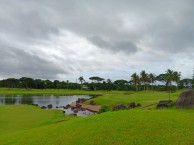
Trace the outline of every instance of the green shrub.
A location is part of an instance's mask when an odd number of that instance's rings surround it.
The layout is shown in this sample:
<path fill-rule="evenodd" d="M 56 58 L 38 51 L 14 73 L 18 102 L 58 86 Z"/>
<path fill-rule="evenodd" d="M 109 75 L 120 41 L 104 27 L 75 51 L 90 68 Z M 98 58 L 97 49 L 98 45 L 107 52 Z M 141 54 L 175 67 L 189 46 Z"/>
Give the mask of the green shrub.
<path fill-rule="evenodd" d="M 101 107 L 101 111 L 104 112 L 111 111 L 111 107 L 106 105 L 104 105 Z"/>

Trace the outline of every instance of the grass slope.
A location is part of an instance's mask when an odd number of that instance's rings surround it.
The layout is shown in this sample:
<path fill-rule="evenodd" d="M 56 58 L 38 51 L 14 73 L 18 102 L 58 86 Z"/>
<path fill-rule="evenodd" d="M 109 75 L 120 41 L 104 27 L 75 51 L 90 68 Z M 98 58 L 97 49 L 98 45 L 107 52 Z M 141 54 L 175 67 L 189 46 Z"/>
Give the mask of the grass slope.
<path fill-rule="evenodd" d="M 51 124 L 59 120 L 68 120 L 72 118 L 71 116 L 67 116 L 62 113 L 62 111 L 58 110 L 47 110 L 41 109 L 38 107 L 27 105 L 4 105 L 0 106 L 0 136 L 8 133 L 23 130 L 27 130 L 33 128 L 34 128 L 45 125 Z"/>
<path fill-rule="evenodd" d="M 102 105 L 106 105 L 113 106 L 119 103 L 121 104 L 125 104 L 126 105 L 130 103 L 130 102 L 141 103 L 142 105 L 153 104 L 151 103 L 156 103 L 161 100 L 168 100 L 169 98 L 169 93 L 165 92 L 155 92 L 149 91 L 131 92 L 122 92 L 112 91 L 112 92 L 104 94 L 103 95 L 93 99 L 95 103 Z M 171 94 L 171 100 L 174 100 L 174 102 L 182 91 L 183 90 L 180 90 L 176 92 Z M 86 101 L 89 103 L 90 100 Z"/>
<path fill-rule="evenodd" d="M 78 118 L 63 122 L 59 123 L 47 124 L 42 125 L 42 126 L 26 130 L 14 132 L 10 132 L 9 134 L 2 134 L 0 138 L 1 145 L 12 144 L 23 145 L 27 144 L 36 145 L 69 145 L 73 144 L 80 145 L 100 145 L 104 144 L 111 145 L 124 145 L 135 144 L 154 145 L 158 144 L 165 145 L 190 145 L 194 144 L 194 126 L 193 121 L 194 123 L 193 110 L 129 110 L 127 111 L 122 111 L 110 112 L 98 115 L 85 118 Z M 38 120 L 38 115 L 34 117 Z"/>
<path fill-rule="evenodd" d="M 15 105 L 17 106 L 9 105 L 2 105 L 0 108 L 0 144 L 3 145 L 15 144 L 20 145 L 24 145 L 28 144 L 33 145 L 76 145 L 126 145 L 134 144 L 141 145 L 141 144 L 154 145 L 158 144 L 165 145 L 194 145 L 194 114 L 193 110 L 167 109 L 158 110 L 154 109 L 152 110 L 136 109 L 121 111 L 109 112 L 84 118 L 67 116 L 58 110 L 41 110 L 40 108 L 28 105 Z M 153 92 L 149 91 L 139 92 L 110 91 L 112 92 L 95 91 L 55 90 L 33 90 L 29 91 L 17 89 L 11 90 L 4 88 L 0 90 L 0 94 L 37 94 L 41 95 L 46 94 L 55 94 L 59 95 L 64 94 L 102 94 L 102 96 L 93 99 L 97 104 L 113 106 L 120 103 L 127 104 L 130 102 L 142 103 L 140 104 L 145 105 L 168 99 L 168 93 L 162 92 Z M 181 91 L 172 94 L 171 99 L 176 100 Z"/>

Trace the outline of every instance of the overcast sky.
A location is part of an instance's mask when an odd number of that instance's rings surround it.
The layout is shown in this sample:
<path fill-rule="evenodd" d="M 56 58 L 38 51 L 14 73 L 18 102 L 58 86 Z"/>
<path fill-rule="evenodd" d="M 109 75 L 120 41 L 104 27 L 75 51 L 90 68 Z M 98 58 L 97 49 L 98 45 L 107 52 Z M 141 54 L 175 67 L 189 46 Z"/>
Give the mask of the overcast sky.
<path fill-rule="evenodd" d="M 75 81 L 79 76 L 83 76 L 86 80 L 92 76 L 98 76 L 114 80 L 119 79 L 125 79 L 129 80 L 132 73 L 137 72 L 138 74 L 141 70 L 145 70 L 149 73 L 152 72 L 156 74 L 164 73 L 169 68 L 181 72 L 183 78 L 187 77 L 191 78 L 194 66 L 194 0 L 0 0 L 0 79 L 11 77 L 18 78 L 22 76 L 54 80 L 55 79 Z"/>

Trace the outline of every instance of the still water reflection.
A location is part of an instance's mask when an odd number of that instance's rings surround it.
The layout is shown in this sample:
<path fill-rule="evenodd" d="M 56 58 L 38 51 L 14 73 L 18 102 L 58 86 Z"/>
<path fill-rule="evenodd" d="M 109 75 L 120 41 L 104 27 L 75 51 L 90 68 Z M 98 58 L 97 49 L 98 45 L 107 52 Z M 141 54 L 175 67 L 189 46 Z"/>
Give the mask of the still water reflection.
<path fill-rule="evenodd" d="M 70 109 L 63 109 L 62 105 L 63 106 L 67 106 L 65 105 L 70 104 L 75 101 L 79 98 L 89 99 L 92 97 L 87 95 L 82 95 L 64 96 L 31 96 L 17 95 L 13 95 L 9 96 L 1 95 L 0 98 L 0 105 L 9 105 L 13 104 L 17 105 L 22 104 L 36 104 L 41 107 L 43 106 L 47 106 L 51 104 L 52 104 L 52 107 L 56 109 L 57 108 L 65 111 L 66 114 L 70 114 L 75 113 Z M 92 112 L 86 110 L 84 111 L 78 111 L 76 114 L 79 116 L 87 116 L 93 114 Z"/>

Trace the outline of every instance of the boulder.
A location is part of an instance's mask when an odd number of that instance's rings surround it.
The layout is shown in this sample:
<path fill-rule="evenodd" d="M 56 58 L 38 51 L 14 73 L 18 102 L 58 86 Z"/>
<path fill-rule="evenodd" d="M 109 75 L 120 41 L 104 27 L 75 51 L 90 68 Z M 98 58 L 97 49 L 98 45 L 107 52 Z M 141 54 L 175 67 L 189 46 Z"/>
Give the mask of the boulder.
<path fill-rule="evenodd" d="M 128 109 L 131 109 L 136 107 L 135 102 L 133 102 L 128 105 Z"/>
<path fill-rule="evenodd" d="M 77 108 L 75 106 L 71 106 L 71 110 L 73 110 Z"/>
<path fill-rule="evenodd" d="M 172 102 L 172 100 L 163 100 L 159 101 L 159 102 L 156 107 L 158 109 L 162 108 L 166 108 L 170 106 L 171 106 Z"/>
<path fill-rule="evenodd" d="M 46 106 L 48 107 L 46 108 L 51 109 L 52 108 L 52 104 L 50 104 Z"/>
<path fill-rule="evenodd" d="M 75 102 L 79 103 L 83 103 L 87 100 L 86 99 L 82 98 L 77 98 L 79 99 Z"/>
<path fill-rule="evenodd" d="M 78 103 L 77 105 L 76 103 L 76 108 L 81 108 L 82 105 Z"/>
<path fill-rule="evenodd" d="M 74 109 L 73 111 L 74 113 L 78 113 L 78 109 Z"/>
<path fill-rule="evenodd" d="M 46 109 L 46 107 L 44 106 L 42 106 L 41 109 Z"/>
<path fill-rule="evenodd" d="M 65 106 L 63 106 L 63 109 L 69 109 Z"/>
<path fill-rule="evenodd" d="M 119 104 L 113 107 L 114 112 L 116 110 L 123 110 L 128 108 L 126 106 L 122 104 Z"/>
<path fill-rule="evenodd" d="M 38 106 L 38 104 L 31 104 L 34 106 Z"/>
<path fill-rule="evenodd" d="M 176 102 L 176 108 L 194 108 L 194 90 L 188 90 L 186 91 L 181 94 L 180 95 Z"/>
<path fill-rule="evenodd" d="M 70 104 L 65 105 L 67 106 L 63 106 L 64 109 L 67 109 L 71 107 Z"/>

